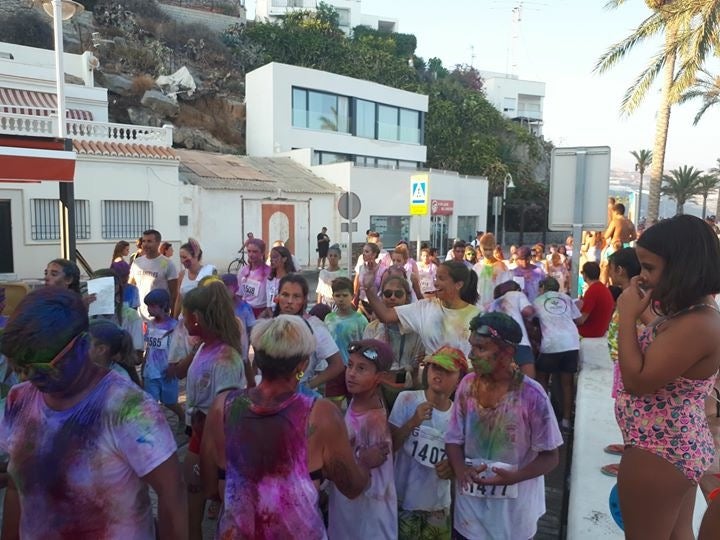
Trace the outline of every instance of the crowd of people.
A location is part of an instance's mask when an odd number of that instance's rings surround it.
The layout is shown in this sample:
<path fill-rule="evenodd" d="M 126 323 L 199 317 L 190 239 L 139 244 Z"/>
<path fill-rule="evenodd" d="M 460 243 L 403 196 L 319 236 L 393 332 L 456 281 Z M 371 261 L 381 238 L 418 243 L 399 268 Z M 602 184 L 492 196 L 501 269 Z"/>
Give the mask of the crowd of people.
<path fill-rule="evenodd" d="M 217 538 L 258 539 L 302 538 L 315 539 L 532 539 L 545 509 L 544 475 L 556 468 L 564 435 L 573 431 L 574 381 L 587 347 L 607 346 L 615 365 L 612 393 L 623 443 L 610 445 L 622 460 L 603 472 L 616 475 L 627 538 L 684 538 L 689 531 L 695 487 L 716 456 L 703 407 L 720 367 L 720 314 L 713 297 L 720 292 L 720 245 L 714 231 L 699 219 L 683 215 L 654 225 L 637 238 L 618 203 L 606 234 L 587 234 L 582 243 L 582 300 L 569 296 L 572 237 L 562 246 L 511 246 L 507 259 L 492 234 L 479 232 L 473 243 L 456 241 L 442 261 L 435 250 L 422 246 L 416 262 L 406 241 L 386 251 L 377 232 L 370 231 L 355 266 L 354 281 L 340 271 L 341 249 L 323 231 L 318 236 L 318 284 L 309 310 L 310 288 L 292 253 L 280 242 L 268 251 L 264 240 L 252 236 L 244 243 L 249 262 L 236 274 L 218 275 L 194 238 L 179 247 L 180 272 L 158 230 L 145 231 L 130 261 L 130 243 L 118 242 L 108 266 L 89 277 L 111 277 L 115 284 L 113 314 L 88 316 L 95 297 L 84 293 L 77 265 L 62 259 L 52 260 L 45 269 L 45 286 L 28 294 L 1 324 L 0 373 L 5 403 L 0 429 L 0 448 L 7 469 L 2 538 L 202 538 L 203 517 L 215 518 Z M 708 539 L 720 528 L 712 505 L 702 533 Z M 175 440 L 183 431 L 188 437 L 187 452 L 181 464 Z M 186 403 L 180 404 L 180 380 L 185 380 Z M 162 408 L 179 419 L 172 428 Z M 158 495 L 154 513 L 148 488 Z"/>

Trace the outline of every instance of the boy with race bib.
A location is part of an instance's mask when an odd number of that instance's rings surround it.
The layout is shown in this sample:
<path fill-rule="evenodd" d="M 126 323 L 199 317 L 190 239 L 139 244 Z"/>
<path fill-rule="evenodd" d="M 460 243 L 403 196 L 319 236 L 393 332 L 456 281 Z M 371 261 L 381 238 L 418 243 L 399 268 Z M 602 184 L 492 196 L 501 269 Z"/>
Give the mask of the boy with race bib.
<path fill-rule="evenodd" d="M 515 348 L 522 338 L 521 328 L 510 316 L 498 312 L 476 316 L 470 323 L 470 356 L 473 372 L 464 378 L 458 388 L 445 440 L 448 457 L 457 480 L 453 525 L 456 540 L 483 538 L 521 540 L 533 538 L 537 530 L 537 521 L 545 512 L 544 476 L 558 465 L 558 448 L 563 442 L 553 410 L 547 395 L 539 383 L 524 375 L 513 362 Z"/>
<path fill-rule="evenodd" d="M 444 440 L 450 419 L 452 404 L 450 397 L 467 371 L 467 360 L 462 351 L 445 345 L 425 360 L 427 375 L 427 389 L 406 391 L 399 394 L 389 418 L 395 452 L 395 479 L 399 508 L 399 540 L 450 540 L 452 531 L 450 510 L 452 470 L 447 459 Z"/>
<path fill-rule="evenodd" d="M 154 289 L 144 297 L 144 301 L 151 319 L 147 322 L 145 334 L 145 357 L 143 365 L 143 378 L 144 388 L 147 393 L 178 416 L 179 426 L 184 427 L 185 421 L 185 416 L 183 408 L 178 402 L 179 390 L 179 382 L 177 378 L 168 376 L 166 372 L 168 367 L 168 351 L 171 338 L 178 322 L 170 316 L 170 297 L 166 289 Z"/>

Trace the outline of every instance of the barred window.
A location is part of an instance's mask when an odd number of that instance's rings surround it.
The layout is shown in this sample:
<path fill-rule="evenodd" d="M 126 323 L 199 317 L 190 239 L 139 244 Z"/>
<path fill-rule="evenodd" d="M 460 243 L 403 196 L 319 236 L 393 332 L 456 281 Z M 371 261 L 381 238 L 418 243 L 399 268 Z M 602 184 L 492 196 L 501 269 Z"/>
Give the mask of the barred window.
<path fill-rule="evenodd" d="M 31 199 L 31 239 L 43 241 L 60 239 L 60 222 L 59 199 Z M 90 239 L 91 234 L 90 223 L 90 219 L 89 200 L 75 200 L 75 235 L 76 239 Z"/>
<path fill-rule="evenodd" d="M 140 237 L 144 231 L 153 228 L 153 207 L 151 201 L 103 200 L 102 205 L 102 239 L 131 239 Z"/>

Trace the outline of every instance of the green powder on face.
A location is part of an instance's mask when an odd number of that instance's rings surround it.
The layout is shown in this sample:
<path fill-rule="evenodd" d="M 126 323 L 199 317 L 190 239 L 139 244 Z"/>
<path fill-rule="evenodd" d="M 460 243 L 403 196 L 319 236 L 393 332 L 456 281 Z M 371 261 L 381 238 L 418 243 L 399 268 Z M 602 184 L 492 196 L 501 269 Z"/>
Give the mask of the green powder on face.
<path fill-rule="evenodd" d="M 483 359 L 471 358 L 471 362 L 476 372 L 481 375 L 486 375 L 492 373 L 494 367 L 492 363 L 487 359 Z"/>

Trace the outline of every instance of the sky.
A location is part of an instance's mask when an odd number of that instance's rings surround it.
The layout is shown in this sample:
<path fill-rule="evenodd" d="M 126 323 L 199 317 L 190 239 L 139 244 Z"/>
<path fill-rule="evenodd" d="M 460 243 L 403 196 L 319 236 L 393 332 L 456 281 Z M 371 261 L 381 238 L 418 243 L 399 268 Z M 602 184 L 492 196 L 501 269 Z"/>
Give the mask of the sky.
<path fill-rule="evenodd" d="M 544 103 L 544 137 L 558 146 L 611 146 L 612 168 L 634 170 L 634 160 L 629 151 L 654 147 L 655 113 L 659 99 L 659 85 L 652 88 L 640 108 L 629 117 L 622 117 L 619 111 L 622 96 L 661 45 L 660 39 L 638 47 L 609 72 L 601 75 L 592 72 L 596 61 L 608 47 L 631 33 L 650 13 L 643 0 L 631 0 L 614 10 L 604 9 L 605 0 L 539 0 L 522 2 L 523 6 L 516 57 L 517 73 L 521 79 L 546 82 L 546 95 Z M 513 63 L 510 58 L 513 31 L 512 9 L 520 0 L 446 0 L 442 3 L 425 0 L 362 0 L 362 12 L 394 18 L 399 21 L 399 32 L 415 34 L 418 41 L 417 55 L 427 59 L 438 56 L 446 67 L 471 63 L 480 70 L 509 72 Z M 701 169 L 715 167 L 720 156 L 720 108 L 709 109 L 697 127 L 691 126 L 700 102 L 673 107 L 665 163 L 666 171 L 682 165 L 691 165 Z M 254 15 L 254 0 L 248 0 L 248 17 Z"/>

